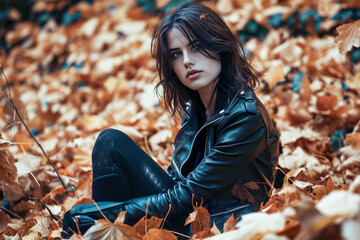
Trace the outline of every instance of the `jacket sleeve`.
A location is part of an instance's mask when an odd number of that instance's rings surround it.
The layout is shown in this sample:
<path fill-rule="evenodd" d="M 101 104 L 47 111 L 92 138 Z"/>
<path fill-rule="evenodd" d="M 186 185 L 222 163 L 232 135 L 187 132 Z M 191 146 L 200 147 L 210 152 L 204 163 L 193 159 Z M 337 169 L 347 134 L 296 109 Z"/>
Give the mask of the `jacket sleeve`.
<path fill-rule="evenodd" d="M 136 222 L 145 215 L 146 209 L 146 205 L 149 204 L 147 214 L 152 216 L 165 217 L 171 204 L 171 209 L 167 218 L 170 222 L 179 217 L 192 211 L 192 200 L 194 194 L 194 202 L 201 202 L 202 199 L 205 203 L 210 199 L 230 185 L 249 164 L 253 160 L 266 149 L 266 128 L 261 115 L 259 113 L 251 114 L 243 112 L 229 116 L 227 122 L 219 132 L 215 144 L 208 155 L 204 157 L 197 167 L 181 182 L 178 182 L 175 186 L 164 193 L 158 194 L 132 199 L 125 202 L 125 207 L 127 211 L 126 221 L 131 224 Z"/>

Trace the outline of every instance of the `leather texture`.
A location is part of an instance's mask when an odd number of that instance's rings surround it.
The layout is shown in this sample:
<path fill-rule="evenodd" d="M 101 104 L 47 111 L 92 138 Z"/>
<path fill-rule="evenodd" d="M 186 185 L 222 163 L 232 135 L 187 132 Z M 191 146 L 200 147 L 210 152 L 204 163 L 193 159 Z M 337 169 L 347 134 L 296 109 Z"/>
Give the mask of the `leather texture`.
<path fill-rule="evenodd" d="M 136 198 L 122 202 L 117 208 L 113 208 L 113 211 L 126 210 L 126 224 L 134 224 L 147 213 L 148 216 L 167 217 L 167 224 L 173 225 L 177 222 L 184 222 L 189 213 L 193 211 L 193 205 L 203 203 L 210 213 L 212 221 L 216 222 L 218 228 L 222 229 L 224 221 L 232 214 L 241 217 L 242 214 L 258 210 L 261 203 L 266 199 L 269 188 L 264 179 L 263 175 L 273 182 L 274 177 L 274 168 L 278 160 L 279 152 L 279 135 L 265 108 L 251 89 L 237 93 L 228 104 L 221 99 L 216 100 L 215 113 L 208 119 L 197 109 L 189 105 L 188 112 L 182 121 L 182 126 L 175 139 L 172 163 L 167 172 L 177 183 L 165 192 L 158 194 Z M 252 181 L 257 182 L 260 188 L 252 192 L 256 203 L 252 203 L 246 198 L 238 199 L 231 192 L 233 186 L 238 183 L 242 184 Z M 76 214 L 76 206 L 70 212 L 66 214 L 73 219 Z M 118 215 L 111 212 L 111 206 L 106 212 L 112 216 Z M 77 208 L 87 208 L 83 206 Z"/>
<path fill-rule="evenodd" d="M 247 199 L 237 200 L 230 191 L 237 182 L 243 183 L 254 181 L 263 186 L 255 193 L 255 200 L 258 204 L 253 209 L 257 210 L 261 202 L 265 200 L 268 187 L 259 171 L 263 173 L 268 179 L 273 180 L 274 167 L 279 155 L 279 136 L 265 108 L 250 88 L 245 92 L 240 92 L 234 96 L 231 102 L 222 109 L 221 104 L 217 104 L 216 113 L 204 122 L 204 116 L 199 116 L 199 109 L 189 109 L 189 113 L 183 119 L 182 126 L 175 139 L 172 164 L 168 172 L 178 182 L 175 186 L 164 193 L 137 198 L 126 201 L 127 221 L 132 224 L 145 215 L 146 207 L 148 205 L 147 215 L 165 217 L 171 205 L 167 218 L 169 222 L 182 216 L 186 218 L 193 208 L 193 204 L 203 202 L 212 215 L 218 213 L 219 206 L 233 202 L 234 209 L 248 203 Z"/>

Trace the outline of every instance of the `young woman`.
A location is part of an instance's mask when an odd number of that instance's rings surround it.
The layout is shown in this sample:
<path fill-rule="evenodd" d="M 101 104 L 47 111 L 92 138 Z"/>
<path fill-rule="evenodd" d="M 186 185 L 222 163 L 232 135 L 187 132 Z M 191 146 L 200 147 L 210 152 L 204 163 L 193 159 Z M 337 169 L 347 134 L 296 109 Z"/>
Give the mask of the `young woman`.
<path fill-rule="evenodd" d="M 183 117 L 181 128 L 175 139 L 171 166 L 166 173 L 125 134 L 113 129 L 104 130 L 98 137 L 92 153 L 93 167 L 93 198 L 108 218 L 113 221 L 120 211 L 126 211 L 126 223 L 132 225 L 145 215 L 165 218 L 168 212 L 166 227 L 179 232 L 190 234 L 184 226 L 185 220 L 193 210 L 193 204 L 202 202 L 209 211 L 212 220 L 222 232 L 224 222 L 233 214 L 235 218 L 247 213 L 256 211 L 265 199 L 273 181 L 274 168 L 278 158 L 278 134 L 273 125 L 264 106 L 255 95 L 252 89 L 258 82 L 258 74 L 249 63 L 245 56 L 243 44 L 232 33 L 221 17 L 213 10 L 199 3 L 186 3 L 164 18 L 154 32 L 152 47 L 152 53 L 156 59 L 160 80 L 157 89 L 162 88 L 166 108 L 174 115 L 179 115 Z M 72 228 L 76 233 L 75 219 L 76 217 L 81 231 L 85 232 L 93 223 L 94 219 L 103 218 L 94 204 L 85 204 L 73 207 L 64 217 L 63 229 L 70 234 Z M 235 187 L 249 182 L 255 182 L 260 189 L 248 191 L 252 193 L 251 199 L 236 193 Z"/>

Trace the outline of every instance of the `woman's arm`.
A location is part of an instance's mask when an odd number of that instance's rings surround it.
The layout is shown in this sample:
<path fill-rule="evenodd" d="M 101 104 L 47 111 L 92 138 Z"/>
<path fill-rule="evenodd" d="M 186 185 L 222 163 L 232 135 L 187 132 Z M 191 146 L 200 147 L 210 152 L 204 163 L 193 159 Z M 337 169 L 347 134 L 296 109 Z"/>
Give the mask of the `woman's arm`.
<path fill-rule="evenodd" d="M 249 164 L 253 160 L 266 149 L 266 127 L 260 114 L 250 114 L 246 112 L 235 113 L 228 117 L 228 122 L 219 133 L 215 144 L 208 155 L 204 157 L 198 166 L 188 175 L 184 181 L 178 183 L 171 189 L 164 193 L 142 197 L 126 201 L 125 206 L 127 213 L 127 222 L 131 224 L 136 222 L 145 215 L 146 205 L 149 204 L 147 214 L 152 216 L 165 217 L 171 204 L 171 210 L 167 219 L 170 221 L 184 214 L 188 214 L 192 209 L 192 201 L 194 193 L 194 201 L 200 202 L 202 200 L 206 202 L 234 182 L 234 181 Z"/>

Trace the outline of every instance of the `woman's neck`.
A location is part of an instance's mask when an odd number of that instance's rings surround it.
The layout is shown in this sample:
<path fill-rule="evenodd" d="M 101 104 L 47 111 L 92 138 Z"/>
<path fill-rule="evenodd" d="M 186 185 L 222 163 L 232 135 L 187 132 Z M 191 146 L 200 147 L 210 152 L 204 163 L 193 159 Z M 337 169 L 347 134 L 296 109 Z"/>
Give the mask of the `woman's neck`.
<path fill-rule="evenodd" d="M 214 112 L 216 100 L 216 91 L 213 95 L 208 94 L 204 95 L 205 94 L 200 94 L 200 97 L 204 106 L 205 106 L 205 110 L 206 118 L 208 119 Z"/>

